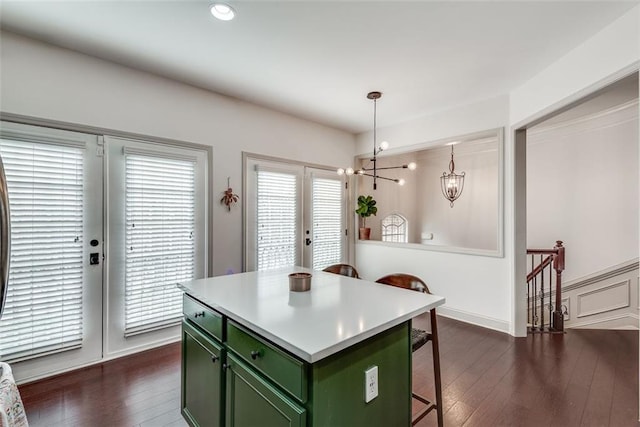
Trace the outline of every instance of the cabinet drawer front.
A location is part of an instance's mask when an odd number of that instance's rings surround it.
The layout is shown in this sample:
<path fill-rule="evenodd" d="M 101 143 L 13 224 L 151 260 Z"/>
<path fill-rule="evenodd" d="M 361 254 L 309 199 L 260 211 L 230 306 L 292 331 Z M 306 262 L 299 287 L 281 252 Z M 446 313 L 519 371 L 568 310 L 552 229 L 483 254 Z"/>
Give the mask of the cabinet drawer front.
<path fill-rule="evenodd" d="M 201 303 L 190 297 L 185 294 L 183 298 L 183 311 L 185 318 L 199 326 L 219 340 L 223 342 L 223 323 L 222 316 Z"/>
<path fill-rule="evenodd" d="M 226 372 L 227 386 L 226 407 L 226 427 L 266 426 L 273 427 L 303 427 L 307 424 L 306 415 L 306 410 L 248 368 L 240 361 L 229 354 L 229 366 Z"/>
<path fill-rule="evenodd" d="M 278 348 L 230 321 L 227 325 L 227 346 L 250 365 L 254 367 L 303 403 L 307 400 L 306 364 L 287 354 Z"/>

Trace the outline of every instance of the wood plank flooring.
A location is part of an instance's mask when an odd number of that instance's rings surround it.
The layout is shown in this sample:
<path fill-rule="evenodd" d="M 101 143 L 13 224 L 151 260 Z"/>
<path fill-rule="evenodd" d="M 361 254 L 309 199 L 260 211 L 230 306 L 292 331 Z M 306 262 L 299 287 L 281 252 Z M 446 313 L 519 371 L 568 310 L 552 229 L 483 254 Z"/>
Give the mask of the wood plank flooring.
<path fill-rule="evenodd" d="M 540 334 L 517 339 L 504 334 L 440 317 L 439 321 L 445 419 L 445 426 L 638 426 L 638 331 L 569 330 L 565 335 Z M 81 426 L 94 427 L 138 426 L 142 427 L 187 426 L 179 414 L 180 348 L 177 343 L 168 346 L 21 386 L 20 390 L 31 426 Z M 434 396 L 431 345 L 427 344 L 414 353 L 414 390 L 427 396 Z M 421 427 L 437 425 L 435 413 L 431 413 L 417 425 Z M 423 315 L 415 320 L 415 327 L 428 327 L 428 317 Z"/>

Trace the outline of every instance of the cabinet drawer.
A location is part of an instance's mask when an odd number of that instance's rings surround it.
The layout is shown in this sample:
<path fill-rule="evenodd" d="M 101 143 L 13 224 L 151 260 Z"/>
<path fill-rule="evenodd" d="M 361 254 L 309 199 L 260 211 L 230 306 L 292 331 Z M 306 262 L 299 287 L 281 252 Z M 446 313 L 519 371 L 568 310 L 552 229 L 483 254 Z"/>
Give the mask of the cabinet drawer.
<path fill-rule="evenodd" d="M 284 389 L 303 403 L 307 401 L 307 384 L 306 379 L 307 365 L 301 361 L 289 355 L 263 339 L 251 333 L 230 320 L 227 324 L 227 346 L 251 366 L 255 368 Z"/>
<path fill-rule="evenodd" d="M 199 326 L 216 338 L 221 341 L 223 340 L 223 323 L 222 316 L 218 313 L 212 310 L 198 301 L 190 297 L 185 294 L 183 298 L 183 311 L 185 318 Z"/>

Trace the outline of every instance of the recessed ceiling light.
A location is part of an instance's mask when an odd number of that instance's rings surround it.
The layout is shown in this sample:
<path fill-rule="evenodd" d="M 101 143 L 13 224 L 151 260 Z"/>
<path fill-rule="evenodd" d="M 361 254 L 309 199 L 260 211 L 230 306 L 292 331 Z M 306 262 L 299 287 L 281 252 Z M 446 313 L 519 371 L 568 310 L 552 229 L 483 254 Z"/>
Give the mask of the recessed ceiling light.
<path fill-rule="evenodd" d="M 222 3 L 213 3 L 210 8 L 211 14 L 218 19 L 225 21 L 232 20 L 235 16 L 235 12 L 233 8 L 226 4 Z"/>

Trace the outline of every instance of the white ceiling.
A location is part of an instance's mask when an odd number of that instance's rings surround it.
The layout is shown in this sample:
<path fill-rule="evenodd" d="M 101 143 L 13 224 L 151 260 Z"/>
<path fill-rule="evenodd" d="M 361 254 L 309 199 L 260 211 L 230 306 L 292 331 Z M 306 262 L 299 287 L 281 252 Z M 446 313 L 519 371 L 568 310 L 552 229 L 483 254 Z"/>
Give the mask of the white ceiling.
<path fill-rule="evenodd" d="M 510 1 L 435 2 L 431 1 L 231 1 L 238 18 L 229 22 L 218 21 L 209 14 L 209 1 L 16 1 L 0 0 L 0 22 L 2 28 L 245 100 L 355 133 L 369 130 L 372 125 L 372 106 L 365 94 L 376 89 L 385 93 L 378 103 L 378 126 L 385 126 L 423 115 L 508 93 L 636 5 L 637 1 L 538 1 L 534 2 Z"/>

